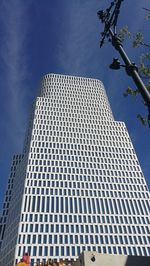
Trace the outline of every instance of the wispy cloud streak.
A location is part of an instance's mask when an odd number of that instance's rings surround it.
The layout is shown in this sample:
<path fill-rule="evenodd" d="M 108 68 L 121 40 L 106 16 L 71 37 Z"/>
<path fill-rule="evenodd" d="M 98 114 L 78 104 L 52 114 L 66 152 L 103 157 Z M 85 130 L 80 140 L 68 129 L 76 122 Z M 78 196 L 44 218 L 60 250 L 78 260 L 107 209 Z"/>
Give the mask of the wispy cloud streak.
<path fill-rule="evenodd" d="M 21 124 L 23 120 L 24 114 L 24 107 L 26 99 L 26 89 L 27 71 L 28 57 L 26 52 L 26 48 L 28 31 L 28 24 L 27 13 L 29 5 L 23 1 L 15 0 L 16 1 L 11 0 L 7 1 L 2 1 L 0 5 L 1 9 L 1 16 L 0 20 L 1 24 L 2 32 L 0 56 L 3 74 L 3 87 L 1 93 L 5 98 L 3 100 L 4 109 L 11 125 L 11 134 L 13 130 L 17 134 L 15 128 L 20 129 L 22 128 Z M 10 128 L 7 128 L 7 122 L 4 126 L 6 127 L 6 131 L 10 131 Z M 17 136 L 14 136 L 14 143 L 17 140 Z M 18 130 L 18 135 L 20 133 Z"/>
<path fill-rule="evenodd" d="M 60 32 L 63 32 L 60 36 L 60 41 L 58 47 L 58 52 L 57 57 L 58 63 L 64 70 L 66 74 L 85 75 L 85 77 L 91 68 L 91 64 L 92 60 L 95 60 L 96 53 L 95 52 L 95 48 L 98 47 L 98 35 L 94 35 L 93 27 L 95 26 L 95 21 L 97 21 L 96 14 L 97 9 L 95 5 L 91 2 L 80 1 L 76 1 L 69 4 L 64 5 L 64 8 L 62 14 L 62 22 L 60 26 Z M 90 16 L 91 23 L 90 26 L 88 20 Z"/>

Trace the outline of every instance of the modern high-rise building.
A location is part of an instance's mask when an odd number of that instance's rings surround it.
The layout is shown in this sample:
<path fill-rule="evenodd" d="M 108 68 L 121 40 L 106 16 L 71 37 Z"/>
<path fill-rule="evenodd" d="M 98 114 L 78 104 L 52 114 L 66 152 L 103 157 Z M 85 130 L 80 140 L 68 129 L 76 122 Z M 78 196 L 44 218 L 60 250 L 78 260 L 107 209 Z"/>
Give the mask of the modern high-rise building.
<path fill-rule="evenodd" d="M 4 203 L 3 214 L 1 218 L 1 242 L 0 265 L 12 266 L 19 260 L 25 252 L 30 252 L 31 262 L 44 259 L 53 258 L 58 260 L 62 258 L 75 259 L 83 250 L 96 251 L 102 253 L 150 256 L 150 247 L 148 239 L 149 221 L 149 192 L 125 124 L 114 120 L 103 84 L 99 80 L 87 78 L 52 74 L 44 75 L 39 93 L 32 110 L 24 144 L 23 155 L 14 157 Z"/>

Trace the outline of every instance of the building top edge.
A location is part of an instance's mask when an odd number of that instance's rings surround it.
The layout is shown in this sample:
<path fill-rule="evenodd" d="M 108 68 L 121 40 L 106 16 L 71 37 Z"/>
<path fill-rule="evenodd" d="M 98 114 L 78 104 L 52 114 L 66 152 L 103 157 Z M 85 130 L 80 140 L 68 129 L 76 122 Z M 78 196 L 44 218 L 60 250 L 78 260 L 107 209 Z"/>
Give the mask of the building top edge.
<path fill-rule="evenodd" d="M 93 81 L 101 82 L 99 83 L 103 84 L 104 83 L 100 80 L 95 78 L 90 78 L 82 76 L 71 75 L 59 74 L 52 73 L 48 73 L 42 76 L 44 77 L 42 79 L 53 77 L 59 77 L 57 78 L 62 77 L 77 78 L 85 80 L 84 79 L 86 80 Z"/>

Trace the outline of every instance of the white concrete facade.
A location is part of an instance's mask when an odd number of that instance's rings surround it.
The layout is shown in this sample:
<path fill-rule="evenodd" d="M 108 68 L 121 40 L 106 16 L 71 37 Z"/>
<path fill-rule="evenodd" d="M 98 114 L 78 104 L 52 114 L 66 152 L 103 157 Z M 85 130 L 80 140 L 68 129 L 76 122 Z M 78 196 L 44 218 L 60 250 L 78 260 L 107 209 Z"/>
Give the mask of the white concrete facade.
<path fill-rule="evenodd" d="M 53 74 L 49 74 L 43 77 L 40 91 L 34 105 L 26 137 L 24 151 L 24 157 L 17 167 L 4 236 L 1 249 L 1 262 L 6 266 L 12 266 L 27 250 L 30 254 L 32 261 L 50 258 L 77 258 L 83 250 L 94 251 L 101 253 L 146 256 L 150 255 L 150 251 L 148 239 L 149 211 L 149 192 L 131 141 L 124 123 L 115 121 L 102 83 L 98 80 L 93 79 Z"/>

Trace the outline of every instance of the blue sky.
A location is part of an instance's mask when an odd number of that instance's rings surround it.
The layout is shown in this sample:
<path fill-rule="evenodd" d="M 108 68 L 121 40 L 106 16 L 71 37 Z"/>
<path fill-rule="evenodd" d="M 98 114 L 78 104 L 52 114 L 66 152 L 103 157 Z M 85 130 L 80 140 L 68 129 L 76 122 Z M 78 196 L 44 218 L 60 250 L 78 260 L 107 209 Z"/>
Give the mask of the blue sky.
<path fill-rule="evenodd" d="M 105 86 L 110 103 L 116 120 L 125 122 L 146 178 L 150 183 L 150 162 L 149 139 L 150 132 L 149 128 L 141 126 L 136 117 L 137 113 L 145 114 L 146 112 L 141 102 L 141 98 L 123 98 L 123 92 L 129 86 L 134 86 L 131 78 L 127 76 L 123 69 L 116 71 L 112 71 L 108 67 L 111 62 L 113 57 L 118 57 L 117 53 L 108 42 L 101 50 L 99 46 L 100 33 L 103 27 L 97 17 L 97 11 L 109 5 L 110 0 L 43 0 L 45 1 L 37 0 L 11 0 L 7 1 L 1 0 L 0 5 L 0 84 L 1 85 L 0 94 L 1 103 L 0 108 L 0 205 L 1 208 L 12 157 L 16 153 L 21 153 L 27 121 L 31 105 L 36 95 L 40 81 L 43 75 L 47 73 L 58 73 L 70 75 L 76 75 L 95 78 L 102 80 Z M 123 0 L 119 22 L 119 26 L 128 25 L 130 30 L 134 32 L 138 30 L 144 31 L 146 41 L 148 42 L 148 35 L 149 21 L 145 21 L 146 12 L 142 8 L 149 8 L 149 0 Z M 138 62 L 139 53 L 143 52 L 142 48 L 138 50 L 133 49 L 130 43 L 126 42 L 124 46 L 128 54 L 133 61 Z"/>

